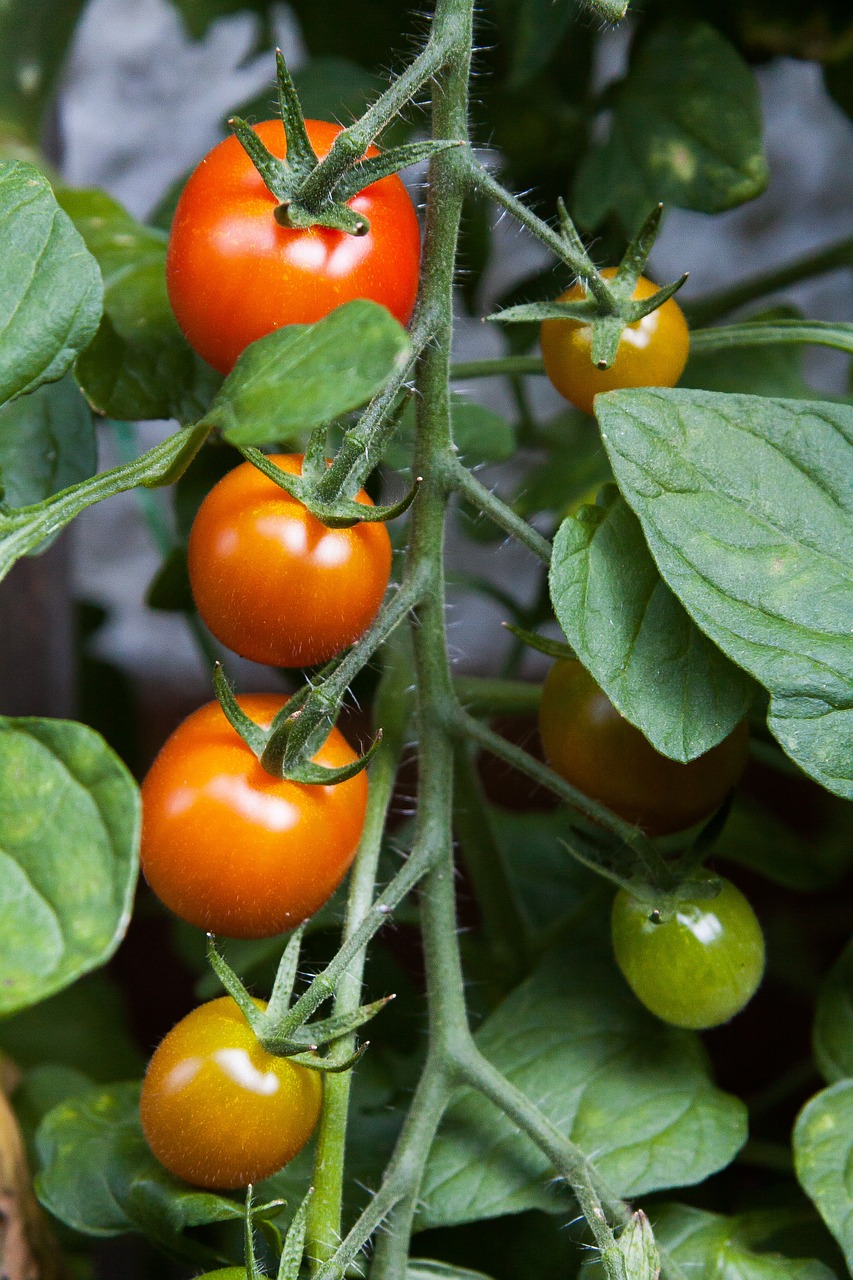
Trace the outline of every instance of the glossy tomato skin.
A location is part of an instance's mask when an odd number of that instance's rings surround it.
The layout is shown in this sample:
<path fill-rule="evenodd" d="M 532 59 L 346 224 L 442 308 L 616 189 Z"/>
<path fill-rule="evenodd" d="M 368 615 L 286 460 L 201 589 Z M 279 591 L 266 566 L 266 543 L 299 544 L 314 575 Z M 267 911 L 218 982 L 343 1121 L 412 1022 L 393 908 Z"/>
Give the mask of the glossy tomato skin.
<path fill-rule="evenodd" d="M 542 323 L 540 336 L 542 353 L 547 375 L 552 384 L 563 397 L 588 414 L 593 414 L 593 401 L 596 394 L 622 388 L 652 386 L 672 387 L 676 384 L 685 366 L 689 350 L 689 330 L 682 311 L 675 299 L 671 297 L 659 308 L 624 330 L 612 366 L 606 370 L 598 370 L 591 361 L 592 329 L 590 325 L 571 320 L 547 320 Z M 641 276 L 632 296 L 636 300 L 648 299 L 659 287 Z M 578 282 L 556 300 L 563 302 L 581 301 L 586 295 Z M 600 272 L 606 280 L 615 276 L 615 269 L 609 268 Z"/>
<path fill-rule="evenodd" d="M 189 575 L 195 602 L 206 625 L 221 642 L 245 658 L 279 667 L 304 666 L 325 662 L 360 637 L 375 617 L 386 590 L 391 570 L 391 541 L 382 522 L 362 523 L 349 528 L 328 528 L 249 462 L 238 466 L 217 483 L 202 502 L 191 529 L 188 552 Z M 302 455 L 273 455 L 271 461 L 290 474 L 301 475 Z M 362 504 L 373 505 L 363 490 L 355 498 Z"/>
<path fill-rule="evenodd" d="M 338 886 L 354 857 L 364 822 L 368 786 L 365 772 L 335 786 L 307 785 L 277 779 L 267 773 L 224 716 L 218 702 L 211 702 L 190 715 L 168 738 L 142 784 L 142 869 L 152 890 L 177 916 L 206 931 L 236 938 L 262 938 L 287 930 L 313 915 Z M 239 706 L 257 723 L 267 727 L 286 700 L 283 696 L 258 694 L 239 697 Z M 314 761 L 330 768 L 353 762 L 355 754 L 338 730 L 333 729 Z"/>
<path fill-rule="evenodd" d="M 421 238 L 415 208 L 401 180 L 394 174 L 367 187 L 348 203 L 370 221 L 370 231 L 362 237 L 317 226 L 304 231 L 280 227 L 273 215 L 278 202 L 266 186 L 236 136 L 219 143 L 195 169 L 181 194 L 171 228 L 166 265 L 167 290 L 174 314 L 190 345 L 219 372 L 228 373 L 247 344 L 284 325 L 315 322 L 340 305 L 360 297 L 382 304 L 404 325 L 411 318 L 417 292 Z M 311 142 L 320 159 L 327 154 L 341 127 L 327 122 L 310 120 L 305 122 Z M 283 158 L 287 147 L 281 120 L 267 120 L 252 127 L 272 154 Z"/>
<path fill-rule="evenodd" d="M 323 1085 L 317 1072 L 263 1050 L 234 1001 L 227 996 L 197 1007 L 170 1031 L 152 1056 L 143 1082 L 140 1110 L 143 1132 L 154 1155 L 174 1175 L 194 1185 L 207 1188 L 238 1188 L 272 1175 L 295 1156 L 308 1141 L 320 1114 Z"/>
<path fill-rule="evenodd" d="M 648 835 L 662 835 L 687 828 L 712 814 L 741 776 L 748 754 L 748 728 L 743 721 L 719 744 L 688 764 L 670 760 L 656 751 L 640 731 L 623 718 L 579 661 L 560 660 L 554 664 L 544 682 L 539 714 L 540 735 L 547 760 L 553 769 L 587 796 L 599 801 L 620 817 L 642 828 Z"/>
<path fill-rule="evenodd" d="M 745 1006 L 759 986 L 764 972 L 765 952 L 762 930 L 749 902 L 731 882 L 723 879 L 720 894 L 712 899 L 689 899 L 678 903 L 660 922 L 653 921 L 649 904 L 620 889 L 613 903 L 611 924 L 614 952 L 620 969 L 639 1000 L 656 1016 L 676 1026 L 698 1030 L 713 1027 L 729 1020 Z"/>

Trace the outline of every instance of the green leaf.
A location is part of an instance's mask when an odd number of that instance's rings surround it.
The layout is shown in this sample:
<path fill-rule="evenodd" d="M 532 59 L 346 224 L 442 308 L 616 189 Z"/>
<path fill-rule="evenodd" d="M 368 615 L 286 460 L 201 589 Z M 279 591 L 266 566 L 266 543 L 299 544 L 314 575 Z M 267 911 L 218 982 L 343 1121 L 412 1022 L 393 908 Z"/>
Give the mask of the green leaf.
<path fill-rule="evenodd" d="M 0 510 L 0 580 L 5 575 L 18 558 L 34 550 L 65 527 L 72 519 L 88 507 L 104 499 L 137 486 L 153 487 L 172 483 L 189 463 L 207 437 L 208 427 L 201 425 L 182 429 L 132 462 L 99 474 L 39 503 L 3 514 Z"/>
<path fill-rule="evenodd" d="M 547 811 L 517 812 L 490 806 L 493 829 L 506 857 L 511 879 L 523 902 L 532 923 L 541 928 L 588 905 L 591 896 L 597 895 L 603 887 L 601 880 L 570 855 L 563 842 L 573 839 L 572 815 L 564 808 Z"/>
<path fill-rule="evenodd" d="M 157 571 L 146 592 L 145 603 L 151 609 L 169 612 L 193 612 L 195 608 L 190 581 L 187 560 L 187 550 L 185 546 L 176 546 L 168 554 Z"/>
<path fill-rule="evenodd" d="M 0 718 L 0 1005 L 0 1013 L 12 1013 L 49 996 L 107 960 L 123 937 L 129 920 L 138 867 L 139 805 L 137 787 L 122 763 L 93 730 L 73 722 Z"/>
<path fill-rule="evenodd" d="M 406 1269 L 406 1280 L 490 1280 L 481 1272 L 453 1264 L 429 1259 L 409 1258 Z"/>
<path fill-rule="evenodd" d="M 243 1218 L 243 1205 L 216 1194 L 194 1190 L 169 1175 L 150 1152 L 143 1136 L 139 1119 L 139 1084 L 131 1082 L 98 1087 L 65 1101 L 48 1113 L 36 1133 L 36 1146 L 42 1168 L 35 1180 L 37 1195 L 47 1209 L 68 1226 L 91 1236 L 108 1237 L 139 1230 L 161 1243 L 174 1245 L 184 1228 Z"/>
<path fill-rule="evenodd" d="M 853 1078 L 853 941 L 844 951 L 822 983 L 817 1002 L 813 1035 L 813 1043 L 816 1062 L 824 1078 L 831 1084 L 847 1078 Z"/>
<path fill-rule="evenodd" d="M 394 372 L 408 361 L 411 346 L 405 330 L 384 307 L 366 300 L 358 300 L 342 305 L 316 324 L 286 326 L 253 343 L 243 352 L 204 419 L 209 426 L 218 427 L 231 443 L 243 446 L 285 441 L 299 442 L 306 433 L 362 405 L 383 387 Z"/>
<path fill-rule="evenodd" d="M 58 6 L 54 0 L 5 0 L 0 9 L 0 134 L 6 137 L 18 135 L 37 147 L 41 136 L 46 111 L 52 102 L 67 50 L 79 16 L 85 6 L 85 0 L 65 0 Z"/>
<path fill-rule="evenodd" d="M 660 575 L 644 540 L 641 525 L 614 486 L 607 486 L 596 507 L 583 507 L 578 516 L 565 519 L 555 537 L 548 581 L 555 614 L 572 648 L 623 716 L 643 732 L 657 750 L 671 759 L 687 762 L 709 750 L 728 735 L 745 714 L 751 698 L 751 683 L 698 629 Z"/>
<path fill-rule="evenodd" d="M 696 346 L 694 332 L 691 336 L 691 349 L 687 364 L 679 380 L 680 388 L 698 388 L 717 392 L 738 393 L 799 399 L 817 399 L 822 397 L 805 382 L 802 371 L 802 349 L 788 345 L 745 346 L 737 345 L 725 349 L 705 350 Z M 759 325 L 771 320 L 800 318 L 794 308 L 780 307 L 751 316 L 749 323 Z M 738 329 L 747 329 L 744 323 Z"/>
<path fill-rule="evenodd" d="M 640 519 L 647 543 L 664 579 L 696 623 L 732 660 L 752 674 L 771 694 L 768 725 L 787 753 L 810 775 L 836 794 L 853 798 L 853 410 L 850 406 L 666 389 L 613 392 L 596 399 L 596 411 L 619 488 Z"/>
<path fill-rule="evenodd" d="M 844 1252 L 848 1266 L 853 1272 L 853 1080 L 846 1079 L 815 1095 L 799 1114 L 794 1130 L 793 1141 L 796 1172 L 800 1183 L 819 1211 L 826 1224 Z"/>
<path fill-rule="evenodd" d="M 633 232 L 658 202 L 710 213 L 730 208 L 761 194 L 769 176 L 762 150 L 762 123 L 758 89 L 752 70 L 718 31 L 702 22 L 663 24 L 639 44 L 627 77 L 613 92 L 609 138 L 586 153 L 577 174 L 574 210 L 580 223 L 593 229 L 613 210 L 627 230 Z"/>
<path fill-rule="evenodd" d="M 656 1207 L 654 1215 L 655 1233 L 661 1249 L 682 1268 L 685 1275 L 698 1277 L 713 1276 L 715 1280 L 835 1280 L 833 1272 L 822 1262 L 811 1259 L 795 1259 L 773 1252 L 756 1252 L 754 1248 L 782 1229 L 791 1216 L 788 1211 L 759 1212 L 728 1217 L 689 1206 L 673 1204 Z"/>
<path fill-rule="evenodd" d="M 545 459 L 528 472 L 513 505 L 518 513 L 527 517 L 545 511 L 553 511 L 564 517 L 582 501 L 593 502 L 600 487 L 613 478 L 609 463 L 598 433 L 593 429 L 587 416 L 573 409 L 561 414 L 547 425 L 548 449 Z"/>
<path fill-rule="evenodd" d="M 59 207 L 48 182 L 34 166 L 20 161 L 0 161 L 0 238 L 4 247 L 0 274 L 0 403 L 62 377 L 92 340 L 100 320 L 103 298 L 103 288 L 98 266 L 68 217 Z"/>
<path fill-rule="evenodd" d="M 97 468 L 97 443 L 91 411 L 71 376 L 67 375 L 59 381 L 46 384 L 29 394 L 6 404 L 0 410 L 0 474 L 5 500 L 12 507 L 34 504 L 92 475 Z"/>
<path fill-rule="evenodd" d="M 114 199 L 100 191 L 63 188 L 57 197 L 99 264 L 105 281 L 104 316 L 96 337 L 77 366 L 77 377 L 90 402 L 99 412 L 120 420 L 175 418 L 184 423 L 200 418 L 221 382 L 221 377 L 193 352 L 182 335 L 169 305 L 165 279 L 166 233 L 138 223 Z"/>
<path fill-rule="evenodd" d="M 482 1053 L 543 1111 L 562 1133 L 589 1155 L 614 1192 L 626 1196 L 699 1182 L 731 1161 L 746 1139 L 746 1111 L 741 1101 L 714 1088 L 699 1039 L 655 1020 L 633 998 L 607 952 L 578 937 L 573 945 L 551 953 L 529 979 L 516 988 L 480 1028 L 475 1036 Z M 565 1191 L 547 1184 L 553 1173 L 545 1157 L 487 1099 L 466 1089 L 450 1107 L 431 1152 L 422 1189 L 421 1226 L 448 1225 L 536 1208 L 564 1214 L 568 1204 Z"/>
<path fill-rule="evenodd" d="M 512 90 L 522 88 L 545 68 L 566 32 L 575 9 L 574 0 L 498 0 L 497 14 L 504 47 L 509 51 L 509 69 L 506 86 Z"/>
<path fill-rule="evenodd" d="M 455 397 L 452 404 L 452 423 L 453 439 L 461 459 L 467 467 L 473 467 L 483 463 L 492 463 L 505 461 L 512 457 L 516 448 L 515 432 L 511 424 L 498 413 L 484 406 L 468 402 Z"/>
<path fill-rule="evenodd" d="M 627 1280 L 659 1280 L 660 1272 L 660 1256 L 655 1237 L 648 1219 L 644 1212 L 636 1211 L 618 1237 L 617 1249 L 624 1260 L 624 1269 Z"/>
<path fill-rule="evenodd" d="M 44 1063 L 59 1065 L 85 1074 L 91 1082 L 136 1076 L 145 1065 L 129 1030 L 121 991 L 104 971 L 89 975 L 40 1003 L 0 1022 L 0 1047 L 22 1068 L 31 1068 Z"/>

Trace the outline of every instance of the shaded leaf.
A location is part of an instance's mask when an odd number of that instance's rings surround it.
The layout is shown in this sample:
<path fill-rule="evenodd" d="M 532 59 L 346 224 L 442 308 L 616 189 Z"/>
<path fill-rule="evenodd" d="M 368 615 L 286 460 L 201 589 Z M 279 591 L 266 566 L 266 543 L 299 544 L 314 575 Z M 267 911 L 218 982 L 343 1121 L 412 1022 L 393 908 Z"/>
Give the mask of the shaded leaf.
<path fill-rule="evenodd" d="M 654 1211 L 655 1232 L 660 1247 L 690 1276 L 713 1276 L 715 1280 L 834 1280 L 834 1273 L 822 1262 L 812 1259 L 794 1259 L 775 1252 L 758 1252 L 754 1249 L 782 1229 L 791 1216 L 787 1211 L 756 1212 L 729 1217 L 682 1205 L 664 1205 Z"/>
<path fill-rule="evenodd" d="M 816 1063 L 830 1085 L 846 1078 L 853 1078 L 853 943 L 850 943 L 841 955 L 821 985 L 816 1008 L 813 1041 Z"/>
<path fill-rule="evenodd" d="M 610 393 L 596 400 L 597 416 L 620 489 L 640 519 L 647 542 L 664 579 L 697 624 L 732 660 L 754 675 L 771 693 L 768 725 L 783 747 L 805 772 L 839 795 L 853 798 L 853 410 L 850 406 L 678 390 L 648 389 Z"/>
<path fill-rule="evenodd" d="M 85 6 L 85 0 L 64 0 L 60 6 L 53 0 L 5 0 L 0 9 L 0 132 L 6 136 L 21 136 L 37 147 L 40 140 L 45 114 L 53 99 L 65 56 L 79 16 Z"/>
<path fill-rule="evenodd" d="M 567 30 L 575 9 L 574 0 L 499 0 L 497 7 L 498 21 L 504 46 L 509 52 L 508 89 L 520 89 L 545 68 Z"/>
<path fill-rule="evenodd" d="M 590 228 L 598 226 L 612 210 L 617 213 L 628 232 L 636 229 L 657 202 L 710 213 L 727 209 L 759 195 L 766 185 L 768 172 L 762 149 L 762 122 L 758 89 L 752 70 L 718 31 L 703 23 L 664 23 L 637 47 L 628 75 L 614 91 L 608 140 L 588 151 L 580 166 L 576 181 L 574 209 L 580 222 Z"/>
<path fill-rule="evenodd" d="M 139 805 L 137 788 L 125 767 L 93 730 L 73 722 L 31 719 L 0 719 L 0 980 L 0 1013 L 11 1013 L 45 998 L 106 961 L 119 944 L 128 924 L 138 868 Z"/>
<path fill-rule="evenodd" d="M 621 714 L 644 733 L 658 752 L 685 763 L 709 750 L 728 735 L 745 714 L 751 698 L 751 682 L 698 629 L 660 575 L 644 539 L 640 523 L 616 489 L 612 485 L 601 494 L 598 507 L 583 507 L 577 516 L 565 519 L 555 537 L 549 576 L 551 597 L 556 616 L 570 645 Z"/>
<path fill-rule="evenodd" d="M 480 1050 L 543 1111 L 562 1133 L 590 1155 L 614 1192 L 626 1196 L 700 1181 L 732 1160 L 746 1138 L 746 1113 L 741 1101 L 714 1088 L 699 1039 L 654 1020 L 633 998 L 608 953 L 578 937 L 574 945 L 551 953 L 481 1026 L 476 1036 Z M 466 1089 L 450 1107 L 431 1152 L 421 1193 L 420 1225 L 448 1225 L 535 1208 L 562 1213 L 569 1207 L 565 1191 L 548 1183 L 553 1174 L 544 1156 L 488 1100 Z"/>
<path fill-rule="evenodd" d="M 848 1266 L 853 1271 L 853 1151 L 853 1080 L 848 1079 L 839 1082 L 815 1096 L 801 1111 L 794 1129 L 793 1141 L 796 1172 L 800 1183 L 819 1211 L 826 1224 L 844 1252 Z"/>
<path fill-rule="evenodd" d="M 102 311 L 103 287 L 98 266 L 69 218 L 59 207 L 47 179 L 31 165 L 20 161 L 0 161 L 0 238 L 3 248 L 0 278 L 0 404 L 63 376 L 94 337 Z"/>
<path fill-rule="evenodd" d="M 6 404 L 0 410 L 0 481 L 3 485 L 5 501 L 12 507 L 34 504 L 92 475 L 97 468 L 97 442 L 91 411 L 72 377 L 67 375 L 59 381 L 46 384 L 29 394 Z"/>

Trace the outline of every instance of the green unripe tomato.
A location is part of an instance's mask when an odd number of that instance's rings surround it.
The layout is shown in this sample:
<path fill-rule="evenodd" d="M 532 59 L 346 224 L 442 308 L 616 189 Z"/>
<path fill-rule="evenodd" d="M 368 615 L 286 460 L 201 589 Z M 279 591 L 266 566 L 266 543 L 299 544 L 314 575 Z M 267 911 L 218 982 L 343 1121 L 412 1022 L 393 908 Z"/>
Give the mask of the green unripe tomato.
<path fill-rule="evenodd" d="M 244 1267 L 228 1267 L 230 1268 L 219 1269 L 210 1273 L 205 1273 L 201 1276 L 197 1277 L 197 1280 L 250 1280 L 248 1273 Z"/>
<path fill-rule="evenodd" d="M 612 909 L 612 938 L 617 964 L 639 1000 L 655 1015 L 674 1026 L 699 1030 L 727 1022 L 747 1004 L 760 984 L 764 969 L 765 953 L 762 930 L 749 902 L 731 882 L 723 879 L 720 894 L 714 898 L 694 898 L 678 902 L 670 915 L 656 920 L 648 904 L 622 889 L 617 893 Z"/>

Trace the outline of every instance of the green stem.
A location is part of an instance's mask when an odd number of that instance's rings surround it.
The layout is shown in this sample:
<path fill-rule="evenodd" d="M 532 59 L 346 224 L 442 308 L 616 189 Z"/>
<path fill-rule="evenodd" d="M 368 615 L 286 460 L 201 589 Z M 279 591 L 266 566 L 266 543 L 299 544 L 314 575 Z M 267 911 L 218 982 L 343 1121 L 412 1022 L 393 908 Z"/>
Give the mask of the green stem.
<path fill-rule="evenodd" d="M 799 282 L 836 269 L 853 267 L 853 238 L 847 238 L 789 264 L 756 275 L 715 294 L 683 303 L 683 308 L 692 326 L 706 325 L 742 306 Z"/>
<path fill-rule="evenodd" d="M 695 330 L 691 332 L 691 353 L 709 353 L 739 348 L 767 345 L 819 345 L 853 353 L 853 324 L 816 321 L 780 320 Z"/>
<path fill-rule="evenodd" d="M 479 482 L 464 466 L 454 454 L 447 461 L 448 481 L 454 489 L 534 553 L 546 564 L 550 562 L 551 544 L 511 508 Z"/>
<path fill-rule="evenodd" d="M 351 1072 L 328 1074 L 325 1079 L 323 1110 L 319 1127 L 314 1167 L 314 1192 L 309 1211 L 306 1254 L 314 1271 L 332 1257 L 341 1240 L 342 1201 L 346 1135 L 352 1076 Z M 344 938 L 348 940 L 369 915 L 374 896 L 377 870 L 385 823 L 399 763 L 399 753 L 388 744 L 377 758 L 370 771 L 370 786 L 367 815 L 350 886 Z M 338 983 L 334 1007 L 335 1017 L 354 1013 L 360 1005 L 366 951 L 355 955 Z M 355 1035 L 351 1034 L 334 1043 L 328 1056 L 336 1063 L 345 1062 L 355 1050 Z"/>
<path fill-rule="evenodd" d="M 469 715 L 483 717 L 498 716 L 535 715 L 539 707 L 542 690 L 541 684 L 522 680 L 474 677 L 457 677 L 454 682 L 457 698 Z"/>
<path fill-rule="evenodd" d="M 455 380 L 475 379 L 504 376 L 517 377 L 523 375 L 544 375 L 544 364 L 540 356 L 508 356 L 496 359 L 484 359 L 466 362 L 458 362 L 451 367 L 450 376 Z"/>

